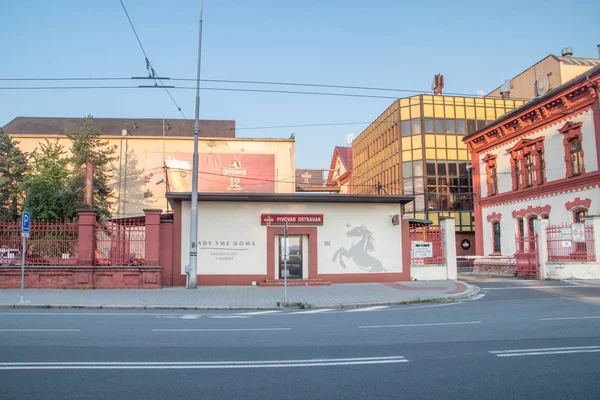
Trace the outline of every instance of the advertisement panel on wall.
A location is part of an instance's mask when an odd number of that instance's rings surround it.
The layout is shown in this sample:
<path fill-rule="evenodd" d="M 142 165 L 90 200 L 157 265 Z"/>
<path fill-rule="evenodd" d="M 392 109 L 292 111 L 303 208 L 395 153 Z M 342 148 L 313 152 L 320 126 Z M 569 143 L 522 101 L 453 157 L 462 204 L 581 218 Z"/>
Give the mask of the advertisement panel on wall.
<path fill-rule="evenodd" d="M 198 163 L 198 192 L 242 192 L 275 193 L 275 154 L 223 154 L 209 153 L 207 154 L 199 154 Z M 164 163 L 168 185 L 171 192 L 190 192 L 192 188 L 191 174 L 193 153 L 165 153 L 164 158 Z M 163 153 L 146 153 L 146 171 L 153 171 L 156 176 L 163 167 Z"/>

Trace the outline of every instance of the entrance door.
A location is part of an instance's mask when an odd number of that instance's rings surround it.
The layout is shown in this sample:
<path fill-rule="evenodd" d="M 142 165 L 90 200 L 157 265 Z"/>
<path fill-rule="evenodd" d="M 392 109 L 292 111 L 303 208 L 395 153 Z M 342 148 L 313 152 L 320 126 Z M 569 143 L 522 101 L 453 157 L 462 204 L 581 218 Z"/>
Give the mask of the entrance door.
<path fill-rule="evenodd" d="M 287 272 L 288 270 L 287 279 L 302 279 L 303 272 L 302 269 L 302 236 L 298 235 L 287 235 Z M 285 275 L 284 266 L 284 239 L 283 235 L 279 235 L 279 278 L 283 280 Z"/>

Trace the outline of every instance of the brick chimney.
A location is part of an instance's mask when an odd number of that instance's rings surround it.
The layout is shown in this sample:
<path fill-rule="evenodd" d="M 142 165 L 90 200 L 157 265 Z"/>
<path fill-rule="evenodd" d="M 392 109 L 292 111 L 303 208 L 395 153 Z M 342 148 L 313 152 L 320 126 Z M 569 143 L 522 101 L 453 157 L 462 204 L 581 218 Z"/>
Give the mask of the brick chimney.
<path fill-rule="evenodd" d="M 432 88 L 434 95 L 440 95 L 442 94 L 442 90 L 444 87 L 444 79 L 443 75 L 439 74 L 438 74 L 434 76 L 434 79 L 432 84 Z"/>

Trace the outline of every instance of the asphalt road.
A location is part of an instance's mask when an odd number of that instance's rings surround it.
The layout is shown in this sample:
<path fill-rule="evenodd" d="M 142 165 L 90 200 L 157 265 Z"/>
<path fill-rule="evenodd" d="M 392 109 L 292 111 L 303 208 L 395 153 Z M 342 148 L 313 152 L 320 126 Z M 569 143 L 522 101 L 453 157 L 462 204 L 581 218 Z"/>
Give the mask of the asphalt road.
<path fill-rule="evenodd" d="M 122 312 L 62 310 L 0 310 L 0 399 L 392 399 L 600 399 L 600 286 L 508 280 L 499 282 L 482 281 L 475 284 L 483 288 L 479 299 L 455 303 L 429 304 L 361 310 L 313 310 L 309 312 L 225 313 Z"/>

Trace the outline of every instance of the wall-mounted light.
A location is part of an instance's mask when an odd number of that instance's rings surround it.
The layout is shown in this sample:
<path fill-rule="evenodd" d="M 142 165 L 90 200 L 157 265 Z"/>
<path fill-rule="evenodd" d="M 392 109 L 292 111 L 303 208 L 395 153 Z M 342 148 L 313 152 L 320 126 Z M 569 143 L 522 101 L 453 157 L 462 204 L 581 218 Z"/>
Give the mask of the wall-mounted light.
<path fill-rule="evenodd" d="M 163 179 L 161 179 L 154 184 L 158 185 L 165 182 L 165 180 Z"/>

